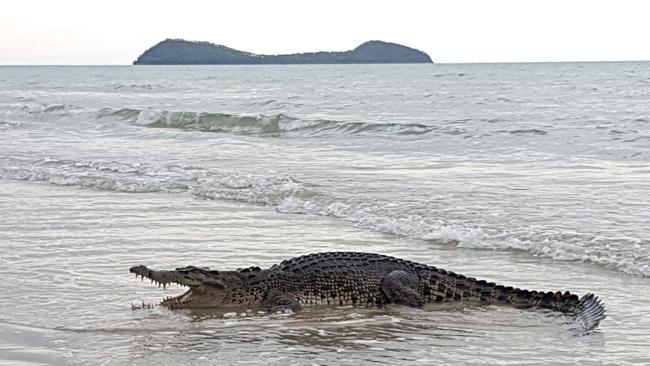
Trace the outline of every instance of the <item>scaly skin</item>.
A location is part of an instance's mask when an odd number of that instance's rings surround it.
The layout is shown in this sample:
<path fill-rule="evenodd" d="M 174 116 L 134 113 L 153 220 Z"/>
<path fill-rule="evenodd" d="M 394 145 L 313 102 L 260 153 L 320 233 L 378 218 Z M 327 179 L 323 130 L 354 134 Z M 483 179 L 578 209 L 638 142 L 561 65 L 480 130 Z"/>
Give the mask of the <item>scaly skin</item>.
<path fill-rule="evenodd" d="M 366 307 L 379 307 L 391 303 L 420 307 L 425 303 L 457 302 L 462 300 L 532 307 L 542 307 L 574 315 L 593 330 L 605 316 L 604 307 L 595 296 L 588 294 L 581 299 L 568 292 L 537 292 L 502 286 L 418 263 L 378 254 L 349 252 L 330 252 L 313 254 L 290 259 L 264 270 L 254 267 L 232 271 L 216 271 L 205 268 L 191 267 L 180 268 L 172 271 L 155 271 L 142 266 L 134 267 L 129 270 L 137 276 L 146 277 L 164 286 L 174 282 L 191 288 L 186 293 L 175 298 L 165 300 L 160 304 L 173 309 L 232 306 L 262 306 L 272 308 L 290 308 L 296 310 L 305 305 L 350 305 Z"/>

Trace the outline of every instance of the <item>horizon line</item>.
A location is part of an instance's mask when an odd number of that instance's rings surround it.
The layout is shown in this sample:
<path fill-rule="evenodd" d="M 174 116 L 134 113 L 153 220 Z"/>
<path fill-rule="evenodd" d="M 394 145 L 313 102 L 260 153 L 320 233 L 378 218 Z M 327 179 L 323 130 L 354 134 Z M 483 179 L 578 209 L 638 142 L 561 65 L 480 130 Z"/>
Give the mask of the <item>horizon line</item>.
<path fill-rule="evenodd" d="M 40 66 L 46 67 L 59 66 L 69 67 L 76 66 L 121 66 L 142 67 L 161 66 L 165 67 L 174 66 L 297 66 L 330 65 L 453 65 L 476 64 L 530 64 L 553 63 L 606 63 L 629 62 L 650 62 L 650 59 L 634 59 L 632 60 L 563 60 L 541 61 L 471 61 L 449 62 L 413 63 L 345 63 L 297 64 L 180 64 L 158 65 L 150 65 L 146 64 L 140 65 L 135 65 L 131 63 L 77 63 L 70 63 L 34 64 L 26 63 L 22 64 L 0 63 L 0 67 L 18 67 L 25 66 L 29 67 Z"/>

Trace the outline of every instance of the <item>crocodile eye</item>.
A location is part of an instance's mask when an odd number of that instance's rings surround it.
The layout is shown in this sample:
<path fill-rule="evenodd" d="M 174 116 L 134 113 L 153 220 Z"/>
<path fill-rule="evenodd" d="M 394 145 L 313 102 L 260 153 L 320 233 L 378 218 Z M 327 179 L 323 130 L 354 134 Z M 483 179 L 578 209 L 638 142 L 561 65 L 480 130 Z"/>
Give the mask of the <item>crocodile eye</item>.
<path fill-rule="evenodd" d="M 186 273 L 194 271 L 199 270 L 199 268 L 194 266 L 188 266 L 184 267 L 176 268 L 175 271 L 183 272 L 187 272 Z"/>

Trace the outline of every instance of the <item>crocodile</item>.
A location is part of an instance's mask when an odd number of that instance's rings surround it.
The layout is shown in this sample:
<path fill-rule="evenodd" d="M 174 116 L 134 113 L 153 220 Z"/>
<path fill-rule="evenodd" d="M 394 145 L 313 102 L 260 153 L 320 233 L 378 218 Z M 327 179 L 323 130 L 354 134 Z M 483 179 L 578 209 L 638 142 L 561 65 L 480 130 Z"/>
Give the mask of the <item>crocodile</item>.
<path fill-rule="evenodd" d="M 535 307 L 549 309 L 573 316 L 578 325 L 586 331 L 594 330 L 606 316 L 604 304 L 592 292 L 580 297 L 567 291 L 559 292 L 531 291 L 497 284 L 473 278 L 435 267 L 380 254 L 353 252 L 325 252 L 301 256 L 286 260 L 267 269 L 252 267 L 228 271 L 219 271 L 204 267 L 189 266 L 172 270 L 153 270 L 141 265 L 130 268 L 130 273 L 164 287 L 174 283 L 190 288 L 181 295 L 164 299 L 160 304 L 170 309 L 223 307 L 232 306 L 248 307 L 259 306 L 273 310 L 290 309 L 294 311 L 309 305 L 350 305 L 364 307 L 381 307 L 389 303 L 420 308 L 427 303 L 442 303 L 466 301 L 522 307 Z"/>

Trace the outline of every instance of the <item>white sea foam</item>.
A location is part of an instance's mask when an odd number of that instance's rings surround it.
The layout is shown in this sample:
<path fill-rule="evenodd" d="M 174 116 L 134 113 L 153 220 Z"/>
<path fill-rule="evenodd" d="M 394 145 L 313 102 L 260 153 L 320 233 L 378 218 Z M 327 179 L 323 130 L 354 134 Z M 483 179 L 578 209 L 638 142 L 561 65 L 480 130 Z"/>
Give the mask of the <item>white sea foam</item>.
<path fill-rule="evenodd" d="M 53 158 L 44 158 L 27 164 L 23 161 L 6 162 L 0 170 L 0 179 L 9 179 L 31 181 L 41 181 L 63 186 L 72 186 L 121 192 L 141 193 L 150 192 L 187 193 L 199 198 L 232 200 L 274 206 L 277 212 L 287 214 L 305 214 L 335 217 L 362 229 L 377 231 L 387 234 L 469 248 L 493 250 L 519 250 L 559 260 L 571 260 L 595 263 L 636 275 L 650 276 L 650 263 L 643 253 L 642 244 L 629 245 L 637 250 L 615 249 L 606 244 L 607 238 L 574 237 L 531 230 L 516 232 L 503 232 L 487 231 L 479 226 L 469 226 L 447 221 L 439 217 L 429 217 L 410 212 L 408 205 L 391 202 L 368 201 L 362 197 L 343 195 L 339 197 L 320 191 L 315 187 L 309 187 L 289 176 L 255 174 L 172 164 L 157 166 L 146 164 L 131 164 L 112 161 L 64 160 Z M 584 245 L 591 241 L 595 244 Z"/>

